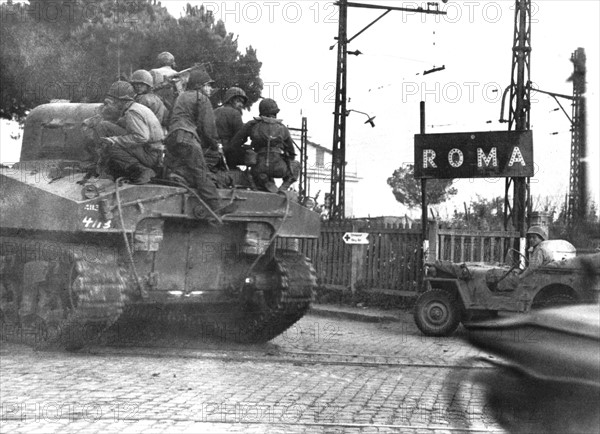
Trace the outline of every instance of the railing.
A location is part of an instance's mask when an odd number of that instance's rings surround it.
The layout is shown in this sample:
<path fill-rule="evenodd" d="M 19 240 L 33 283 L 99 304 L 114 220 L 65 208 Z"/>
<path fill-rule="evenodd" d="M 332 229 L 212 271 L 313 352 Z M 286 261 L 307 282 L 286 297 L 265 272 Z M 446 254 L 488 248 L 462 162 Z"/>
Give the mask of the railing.
<path fill-rule="evenodd" d="M 455 262 L 504 262 L 508 249 L 519 245 L 519 232 L 513 231 L 481 231 L 450 229 L 437 229 L 435 224 L 431 224 L 429 236 L 430 242 L 430 251 L 435 254 L 437 259 Z"/>

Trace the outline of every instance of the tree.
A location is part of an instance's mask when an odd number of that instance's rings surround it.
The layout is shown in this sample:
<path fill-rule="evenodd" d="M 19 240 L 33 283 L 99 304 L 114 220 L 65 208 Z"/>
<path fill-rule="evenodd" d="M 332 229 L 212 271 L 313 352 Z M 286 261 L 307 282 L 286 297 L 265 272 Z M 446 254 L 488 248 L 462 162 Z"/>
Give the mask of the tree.
<path fill-rule="evenodd" d="M 402 203 L 410 209 L 416 208 L 421 206 L 421 185 L 420 181 L 414 178 L 414 165 L 408 164 L 395 170 L 392 177 L 388 178 L 387 183 L 392 189 L 392 192 L 397 201 Z M 426 195 L 428 204 L 433 205 L 442 203 L 458 193 L 456 188 L 452 187 L 452 179 L 432 179 L 427 181 L 427 190 Z"/>
<path fill-rule="evenodd" d="M 466 229 L 490 231 L 504 229 L 503 206 L 504 202 L 503 198 L 498 196 L 492 199 L 487 199 L 478 195 L 475 200 L 471 200 L 469 206 L 465 206 L 464 212 L 455 211 L 452 220 L 448 222 L 451 227 L 459 229 Z"/>
<path fill-rule="evenodd" d="M 75 102 L 100 102 L 112 82 L 118 78 L 127 79 L 132 72 L 138 69 L 151 69 L 157 66 L 155 60 L 158 53 L 168 50 L 176 57 L 177 69 L 185 69 L 203 62 L 218 86 L 224 89 L 236 85 L 243 88 L 249 97 L 248 107 L 258 100 L 263 88 L 260 72 L 261 66 L 254 49 L 248 46 L 243 54 L 238 49 L 237 38 L 227 32 L 223 21 L 216 21 L 211 13 L 202 7 L 187 7 L 185 16 L 176 20 L 157 1 L 145 0 L 124 1 L 104 0 L 30 0 L 28 4 L 3 4 L 3 21 L 0 31 L 2 42 L 0 47 L 1 115 L 5 117 L 22 116 L 29 109 L 54 99 L 65 99 Z M 47 8 L 60 7 L 62 12 L 54 19 L 48 19 Z M 218 104 L 224 92 L 217 92 L 212 103 Z"/>

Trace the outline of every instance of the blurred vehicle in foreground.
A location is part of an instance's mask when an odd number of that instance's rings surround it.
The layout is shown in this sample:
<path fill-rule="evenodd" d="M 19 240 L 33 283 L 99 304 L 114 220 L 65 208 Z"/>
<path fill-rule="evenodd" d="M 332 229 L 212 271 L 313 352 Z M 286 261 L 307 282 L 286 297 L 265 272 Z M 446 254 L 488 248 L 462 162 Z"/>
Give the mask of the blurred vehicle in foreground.
<path fill-rule="evenodd" d="M 495 364 L 499 368 L 479 370 L 470 381 L 483 388 L 485 414 L 492 416 L 507 432 L 583 433 L 600 431 L 600 306 L 596 304 L 561 307 L 534 311 L 528 314 L 471 324 L 464 336 L 472 345 L 493 355 L 494 359 L 486 358 L 486 362 Z"/>

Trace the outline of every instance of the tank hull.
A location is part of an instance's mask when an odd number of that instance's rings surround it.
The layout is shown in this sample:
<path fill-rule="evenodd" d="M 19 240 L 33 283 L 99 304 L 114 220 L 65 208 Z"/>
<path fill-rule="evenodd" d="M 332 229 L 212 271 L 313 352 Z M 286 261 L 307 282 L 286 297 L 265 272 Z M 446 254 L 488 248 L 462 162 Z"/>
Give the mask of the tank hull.
<path fill-rule="evenodd" d="M 34 109 L 26 121 L 21 162 L 0 170 L 0 275 L 3 281 L 0 293 L 0 311 L 3 321 L 21 331 L 34 327 L 45 329 L 37 343 L 76 349 L 90 340 L 89 328 L 99 333 L 111 326 L 121 317 L 142 318 L 152 311 L 157 319 L 170 319 L 179 305 L 186 314 L 174 315 L 191 323 L 205 321 L 207 313 L 217 310 L 235 327 L 246 331 L 231 335 L 245 341 L 268 340 L 280 333 L 300 318 L 309 307 L 316 284 L 316 275 L 310 261 L 297 251 L 277 250 L 275 241 L 280 238 L 317 238 L 320 234 L 320 216 L 298 204 L 289 193 L 275 194 L 244 189 L 219 189 L 222 202 L 234 204 L 233 211 L 215 220 L 201 217 L 204 204 L 188 187 L 162 183 L 139 185 L 120 184 L 110 179 L 90 178 L 85 169 L 89 155 L 85 135 L 81 130 L 81 121 L 96 113 L 98 106 L 86 104 L 50 104 Z"/>

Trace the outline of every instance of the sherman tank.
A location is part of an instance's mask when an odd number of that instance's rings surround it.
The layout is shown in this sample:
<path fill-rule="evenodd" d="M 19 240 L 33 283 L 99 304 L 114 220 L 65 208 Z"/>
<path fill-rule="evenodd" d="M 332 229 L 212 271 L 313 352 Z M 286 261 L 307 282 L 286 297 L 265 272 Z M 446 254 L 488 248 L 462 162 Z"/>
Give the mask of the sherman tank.
<path fill-rule="evenodd" d="M 100 104 L 53 103 L 35 107 L 26 118 L 20 162 L 0 169 L 0 219 L 1 235 L 0 266 L 0 309 L 3 339 L 34 340 L 36 345 L 75 349 L 94 339 L 121 318 L 182 321 L 201 328 L 208 317 L 231 339 L 244 342 L 265 342 L 280 334 L 302 317 L 309 308 L 316 283 L 316 274 L 311 262 L 297 248 L 299 238 L 318 238 L 320 229 L 319 215 L 300 205 L 289 192 L 275 194 L 242 188 L 218 189 L 222 200 L 235 205 L 231 213 L 206 220 L 201 200 L 193 190 L 185 186 L 160 182 L 140 185 L 88 176 L 84 167 L 90 159 L 89 144 L 82 130 L 82 122 L 97 113 Z"/>

